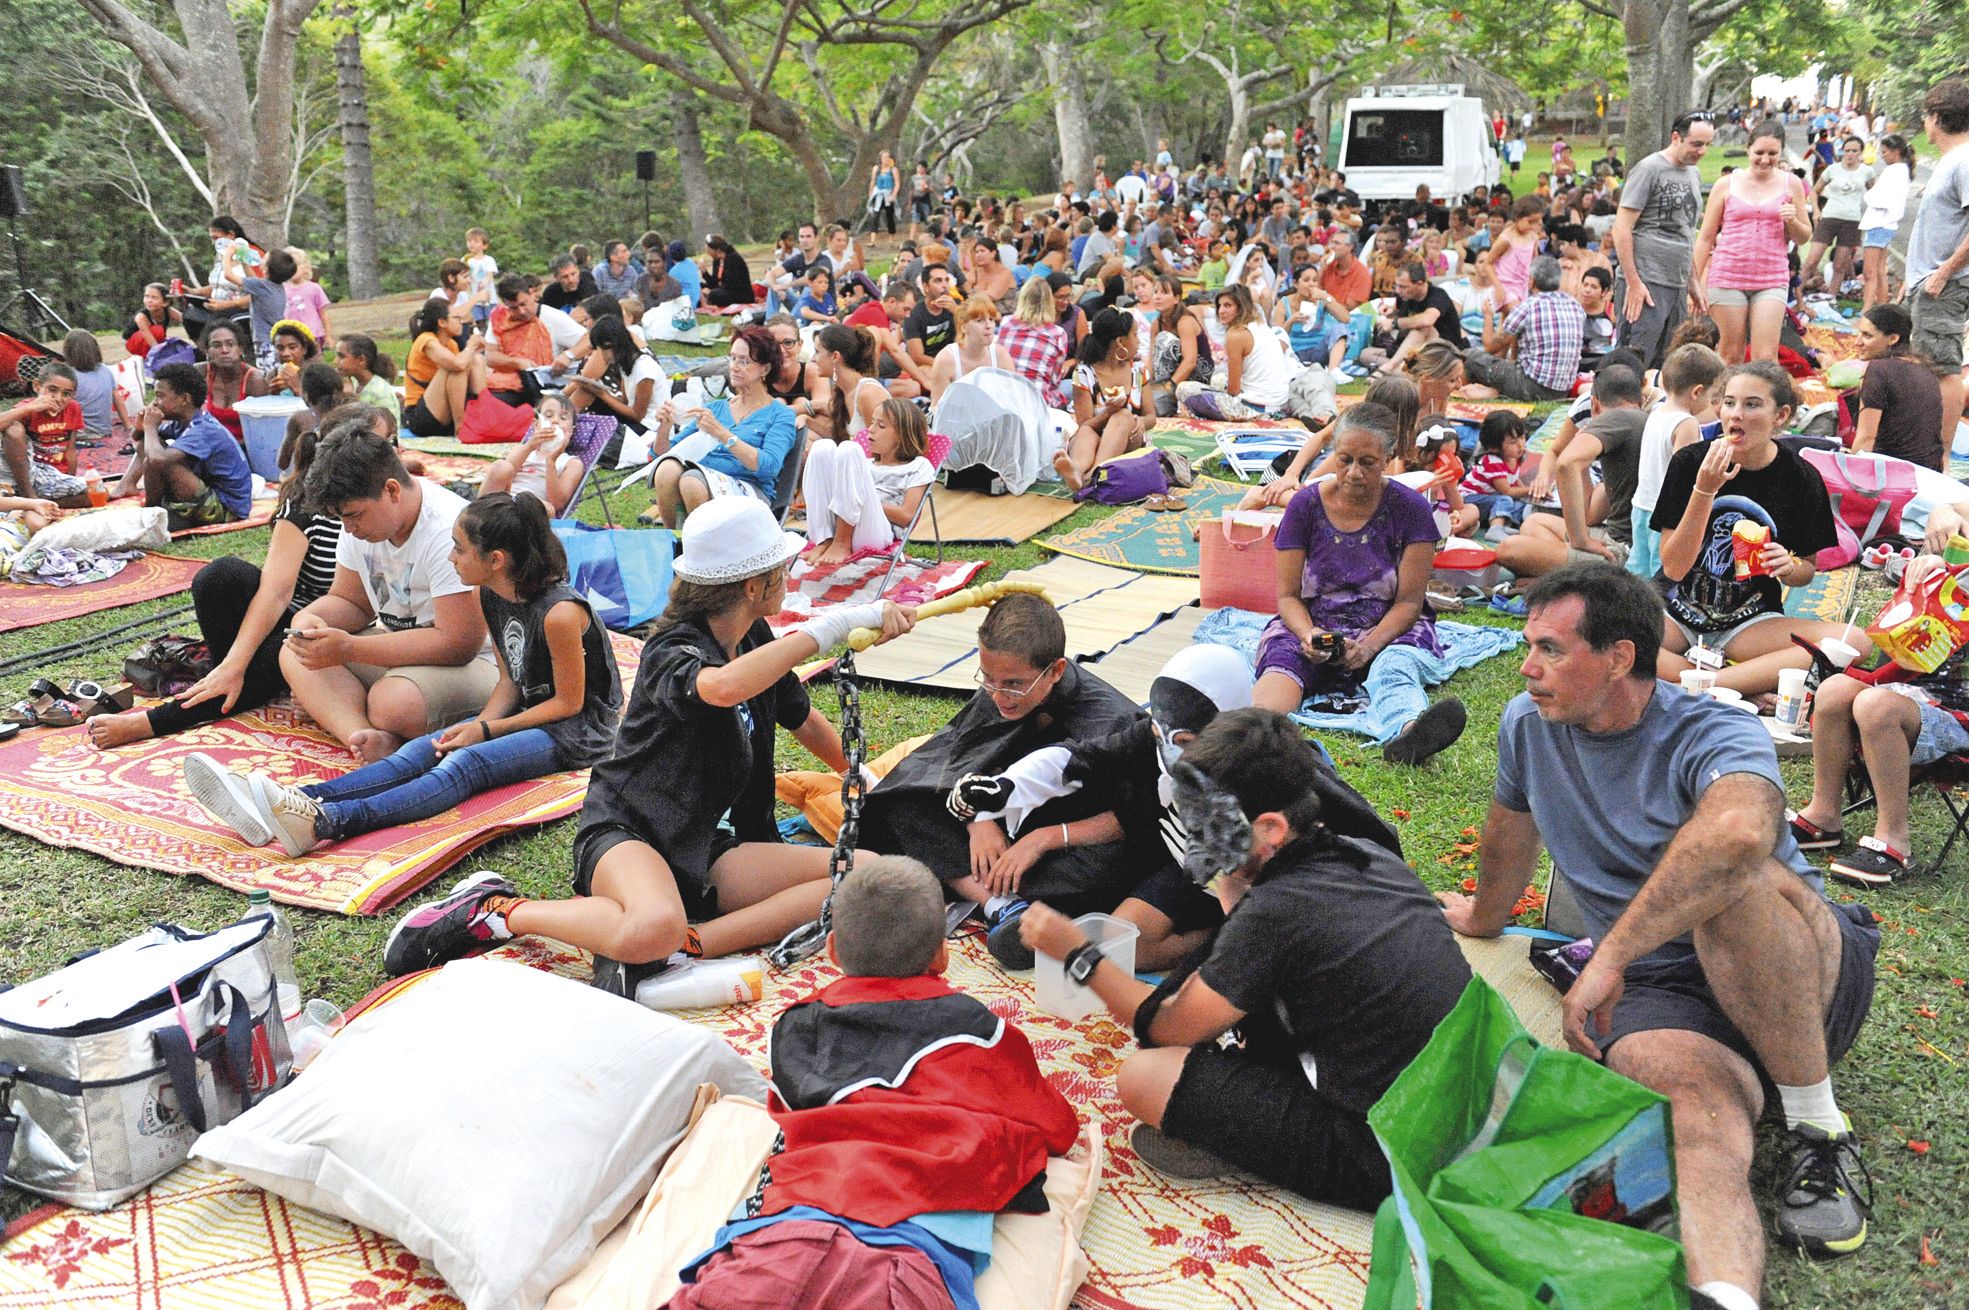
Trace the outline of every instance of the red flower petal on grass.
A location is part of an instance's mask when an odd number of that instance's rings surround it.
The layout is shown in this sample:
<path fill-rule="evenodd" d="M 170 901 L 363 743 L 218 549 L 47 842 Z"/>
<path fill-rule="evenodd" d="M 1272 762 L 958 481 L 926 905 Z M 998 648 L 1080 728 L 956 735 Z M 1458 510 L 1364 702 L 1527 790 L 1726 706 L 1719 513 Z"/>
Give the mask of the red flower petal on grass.
<path fill-rule="evenodd" d="M 1908 1149 L 1918 1155 L 1925 1155 L 1931 1146 L 1927 1140 L 1910 1140 L 1905 1143 Z"/>

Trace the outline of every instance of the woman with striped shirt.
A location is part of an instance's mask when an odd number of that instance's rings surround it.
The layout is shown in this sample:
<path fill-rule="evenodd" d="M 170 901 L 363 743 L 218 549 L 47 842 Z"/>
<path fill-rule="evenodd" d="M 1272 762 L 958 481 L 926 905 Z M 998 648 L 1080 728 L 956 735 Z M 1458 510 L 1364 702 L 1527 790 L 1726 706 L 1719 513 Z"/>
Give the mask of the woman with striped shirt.
<path fill-rule="evenodd" d="M 183 731 L 236 712 L 259 708 L 288 689 L 279 668 L 279 654 L 290 620 L 301 608 L 329 591 L 335 572 L 340 520 L 308 511 L 297 494 L 327 423 L 322 430 L 305 432 L 291 439 L 292 453 L 283 452 L 282 463 L 293 471 L 283 484 L 264 567 L 228 555 L 210 562 L 193 577 L 190 590 L 200 632 L 217 663 L 211 672 L 177 698 L 154 707 L 92 718 L 87 725 L 92 742 L 104 749 Z"/>

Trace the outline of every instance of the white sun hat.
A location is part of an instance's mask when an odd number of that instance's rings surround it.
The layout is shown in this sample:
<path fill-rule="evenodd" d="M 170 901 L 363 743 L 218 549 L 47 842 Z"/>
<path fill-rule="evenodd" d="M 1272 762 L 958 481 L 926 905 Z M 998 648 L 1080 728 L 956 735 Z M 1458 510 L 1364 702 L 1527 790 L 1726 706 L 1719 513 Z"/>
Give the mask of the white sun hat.
<path fill-rule="evenodd" d="M 765 572 L 793 560 L 808 543 L 800 535 L 783 531 L 768 505 L 747 496 L 720 496 L 690 513 L 682 530 L 682 548 L 673 570 L 675 577 L 690 583 L 712 585 L 739 581 Z"/>

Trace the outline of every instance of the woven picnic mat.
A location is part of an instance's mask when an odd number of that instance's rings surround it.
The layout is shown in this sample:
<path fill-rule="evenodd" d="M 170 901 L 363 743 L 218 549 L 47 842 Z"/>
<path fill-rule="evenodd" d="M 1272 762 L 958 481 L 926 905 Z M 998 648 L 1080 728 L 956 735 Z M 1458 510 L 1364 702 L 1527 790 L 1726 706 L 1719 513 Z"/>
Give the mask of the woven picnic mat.
<path fill-rule="evenodd" d="M 795 560 L 788 573 L 786 597 L 780 613 L 767 620 L 774 629 L 784 631 L 831 607 L 888 599 L 900 605 L 916 606 L 965 587 L 989 565 L 982 560 L 947 559 L 941 563 L 904 555 L 890 573 L 891 557 L 885 554 L 870 554 L 820 569 L 804 558 Z"/>
<path fill-rule="evenodd" d="M 0 748 L 0 775 L 7 778 L 8 803 L 0 809 L 0 824 L 51 846 L 84 849 L 121 864 L 204 878 L 239 892 L 263 887 L 284 903 L 352 915 L 375 915 L 391 906 L 494 837 L 573 814 L 586 796 L 587 771 L 559 773 L 481 793 L 442 815 L 325 846 L 303 857 L 288 857 L 276 846 L 250 847 L 204 812 L 182 782 L 183 757 L 201 750 L 229 767 L 259 769 L 288 784 L 336 776 L 355 766 L 350 754 L 289 701 L 175 734 L 104 752 L 90 743 L 84 726 L 26 732 Z M 625 686 L 634 679 L 642 646 L 630 638 L 611 634 Z"/>
<path fill-rule="evenodd" d="M 127 563 L 114 577 L 69 588 L 0 581 L 0 633 L 61 621 L 104 610 L 173 595 L 188 590 L 193 576 L 209 561 L 149 553 Z"/>
<path fill-rule="evenodd" d="M 945 543 L 1017 545 L 1073 515 L 1079 504 L 1067 498 L 1045 494 L 1036 489 L 1020 495 L 992 496 L 982 492 L 939 487 L 935 493 L 935 526 L 927 510 L 919 519 L 911 543 L 933 543 L 939 535 Z"/>
<path fill-rule="evenodd" d="M 1008 579 L 1037 581 L 1060 612 L 1066 628 L 1066 656 L 1082 660 L 1101 654 L 1197 598 L 1197 583 L 1186 578 L 1151 575 L 1068 558 L 1008 574 Z M 861 677 L 894 683 L 972 692 L 977 664 L 977 631 L 988 610 L 978 607 L 924 621 L 905 636 L 857 655 L 856 668 Z"/>
<path fill-rule="evenodd" d="M 513 442 L 468 444 L 450 436 L 428 437 L 406 437 L 399 438 L 399 445 L 405 450 L 426 454 L 449 456 L 468 456 L 481 461 L 497 459 L 518 449 L 519 443 Z"/>
<path fill-rule="evenodd" d="M 1180 1310 L 1216 1306 L 1349 1310 L 1362 1304 L 1373 1226 L 1369 1215 L 1316 1204 L 1239 1174 L 1185 1184 L 1141 1165 L 1128 1145 L 1134 1120 L 1115 1095 L 1114 1073 L 1134 1039 L 1105 1014 L 1068 1022 L 1037 1009 L 1030 974 L 1006 975 L 973 934 L 953 944 L 947 979 L 1025 1032 L 1048 1079 L 1106 1139 L 1106 1168 L 1081 1241 L 1093 1266 L 1074 1303 L 1085 1310 Z M 180 1167 L 141 1197 L 101 1214 L 48 1205 L 14 1222 L 0 1251 L 0 1308 L 59 1305 L 75 1310 L 259 1310 L 458 1310 L 459 1303 L 434 1271 L 391 1239 L 274 1197 L 200 1163 Z M 763 1072 L 770 1024 L 787 1003 L 837 976 L 822 956 L 784 974 L 768 974 L 766 998 L 753 1005 L 680 1012 L 680 1017 L 717 1031 Z M 1558 997 L 1526 964 L 1522 937 L 1460 942 L 1473 967 L 1499 989 L 1540 1041 L 1557 1032 Z M 585 953 L 531 937 L 500 947 L 493 955 L 584 980 L 592 970 Z"/>
<path fill-rule="evenodd" d="M 1151 683 L 1171 658 L 1194 642 L 1195 629 L 1210 612 L 1197 604 L 1190 604 L 1090 660 L 1082 660 L 1094 673 L 1137 704 L 1147 705 Z"/>
<path fill-rule="evenodd" d="M 1105 518 L 1040 542 L 1042 548 L 1062 555 L 1142 572 L 1196 577 L 1200 574 L 1201 556 L 1195 533 L 1200 521 L 1220 516 L 1223 510 L 1234 506 L 1253 486 L 1205 476 L 1181 493 L 1187 505 L 1183 511 L 1156 511 L 1140 505 L 1127 507 Z"/>
<path fill-rule="evenodd" d="M 1847 619 L 1858 591 L 1861 569 L 1857 565 L 1821 572 L 1804 588 L 1786 589 L 1784 612 L 1791 617 L 1813 619 L 1826 622 L 1839 622 Z M 1862 627 L 1873 617 L 1869 614 L 1860 616 L 1855 621 Z"/>

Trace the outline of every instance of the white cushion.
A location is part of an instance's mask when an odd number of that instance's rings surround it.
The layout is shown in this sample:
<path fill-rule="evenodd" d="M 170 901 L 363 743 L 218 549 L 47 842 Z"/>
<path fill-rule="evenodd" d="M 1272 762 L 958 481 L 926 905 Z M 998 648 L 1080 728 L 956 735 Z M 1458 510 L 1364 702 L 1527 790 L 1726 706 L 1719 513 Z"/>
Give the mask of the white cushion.
<path fill-rule="evenodd" d="M 457 962 L 350 1024 L 290 1087 L 197 1141 L 193 1153 L 281 1197 L 385 1233 L 433 1264 L 470 1310 L 535 1310 L 645 1195 L 668 1153 L 685 1131 L 700 1084 L 763 1099 L 767 1085 L 719 1035 L 572 981 L 513 963 L 475 959 Z"/>

